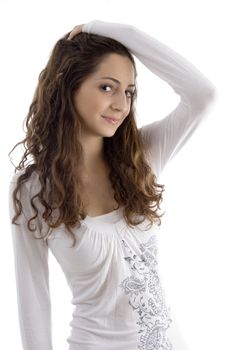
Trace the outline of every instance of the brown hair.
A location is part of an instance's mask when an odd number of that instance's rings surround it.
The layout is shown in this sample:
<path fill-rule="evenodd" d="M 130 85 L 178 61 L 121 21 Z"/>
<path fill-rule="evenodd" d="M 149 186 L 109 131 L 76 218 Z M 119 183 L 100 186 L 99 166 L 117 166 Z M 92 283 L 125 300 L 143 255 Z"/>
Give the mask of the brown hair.
<path fill-rule="evenodd" d="M 76 238 L 71 229 L 77 226 L 86 215 L 80 193 L 78 172 L 77 167 L 82 157 L 83 151 L 77 135 L 80 135 L 81 124 L 73 105 L 72 96 L 79 88 L 88 75 L 93 73 L 106 55 L 114 53 L 128 57 L 132 61 L 137 76 L 134 59 L 128 49 L 119 42 L 107 37 L 81 32 L 71 40 L 67 40 L 68 33 L 55 44 L 47 64 L 40 74 L 32 102 L 25 120 L 26 128 L 26 138 L 15 145 L 9 154 L 20 144 L 24 145 L 25 151 L 15 171 L 24 169 L 24 173 L 18 176 L 16 186 L 12 194 L 15 211 L 15 215 L 12 219 L 12 223 L 16 224 L 16 220 L 22 213 L 22 204 L 17 194 L 23 184 L 28 181 L 33 172 L 37 174 L 41 190 L 29 199 L 35 215 L 28 220 L 27 227 L 32 232 L 36 230 L 31 228 L 31 222 L 37 218 L 39 213 L 50 229 L 64 224 L 76 244 Z M 129 226 L 136 225 L 148 218 L 152 226 L 153 221 L 161 225 L 160 217 L 164 214 L 158 214 L 164 185 L 158 184 L 156 176 L 152 171 L 147 161 L 145 144 L 135 122 L 135 104 L 137 91 L 135 91 L 131 103 L 130 112 L 113 136 L 104 138 L 104 157 L 110 169 L 109 177 L 115 192 L 115 199 L 119 205 L 124 205 L 124 216 Z M 143 216 L 142 220 L 136 222 L 132 219 L 135 214 Z M 38 211 L 35 200 L 44 208 L 43 214 Z M 27 158 L 31 156 L 32 164 L 26 164 Z M 58 216 L 54 222 L 53 218 L 54 214 L 58 209 Z"/>

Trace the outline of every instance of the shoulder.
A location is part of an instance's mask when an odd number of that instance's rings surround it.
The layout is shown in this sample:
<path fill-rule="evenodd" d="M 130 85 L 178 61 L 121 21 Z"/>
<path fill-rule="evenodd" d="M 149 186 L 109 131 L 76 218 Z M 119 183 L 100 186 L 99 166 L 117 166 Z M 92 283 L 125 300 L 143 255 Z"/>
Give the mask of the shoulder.
<path fill-rule="evenodd" d="M 32 193 L 37 194 L 40 189 L 39 173 L 35 170 L 34 170 L 29 178 L 24 182 L 22 182 L 22 190 L 27 192 L 28 193 Z M 14 189 L 18 183 L 20 177 L 21 177 L 26 174 L 26 169 L 24 168 L 11 175 L 9 185 L 11 189 Z"/>
<path fill-rule="evenodd" d="M 33 171 L 30 177 L 24 181 L 22 176 L 22 183 L 19 190 L 16 194 L 16 198 L 20 201 L 22 208 L 23 215 L 21 219 L 23 223 L 25 218 L 28 220 L 36 214 L 32 207 L 32 198 L 34 204 L 39 212 L 43 209 L 38 198 L 33 199 L 33 197 L 39 193 L 41 187 L 39 179 L 39 175 L 37 171 Z M 22 169 L 11 175 L 9 187 L 9 198 L 10 208 L 11 212 L 15 212 L 13 203 L 15 202 L 13 192 L 16 188 L 20 177 L 21 176 L 25 175 L 26 169 Z M 39 220 L 37 216 L 37 222 Z"/>

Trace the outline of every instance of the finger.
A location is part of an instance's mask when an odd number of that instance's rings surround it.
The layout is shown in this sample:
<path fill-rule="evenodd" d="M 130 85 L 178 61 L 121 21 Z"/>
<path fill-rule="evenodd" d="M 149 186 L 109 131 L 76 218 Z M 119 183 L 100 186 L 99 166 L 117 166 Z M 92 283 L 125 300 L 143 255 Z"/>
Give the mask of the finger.
<path fill-rule="evenodd" d="M 80 33 L 82 30 L 83 24 L 81 24 L 76 26 L 75 26 L 71 32 L 70 33 L 68 38 L 66 39 L 70 40 L 76 35 Z"/>

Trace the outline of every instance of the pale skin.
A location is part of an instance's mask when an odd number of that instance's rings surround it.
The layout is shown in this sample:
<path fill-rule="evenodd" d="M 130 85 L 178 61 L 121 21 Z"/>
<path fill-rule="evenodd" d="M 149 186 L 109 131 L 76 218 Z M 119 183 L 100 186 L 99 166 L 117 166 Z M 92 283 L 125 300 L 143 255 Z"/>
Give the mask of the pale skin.
<path fill-rule="evenodd" d="M 114 198 L 114 192 L 110 181 L 108 177 L 109 169 L 103 158 L 103 137 L 112 137 L 116 131 L 127 117 L 130 111 L 132 95 L 135 89 L 135 74 L 133 65 L 129 58 L 115 53 L 111 53 L 104 57 L 96 72 L 92 74 L 82 83 L 81 87 L 74 96 L 73 102 L 77 113 L 83 126 L 82 133 L 80 141 L 82 145 L 84 153 L 84 164 L 80 165 L 81 178 L 81 182 L 83 186 L 82 194 L 86 210 L 89 216 L 95 216 L 104 214 L 117 208 L 117 204 Z M 81 32 L 83 24 L 74 28 L 68 39 Z M 117 119 L 117 124 L 111 124 L 105 117 L 112 117 Z"/>

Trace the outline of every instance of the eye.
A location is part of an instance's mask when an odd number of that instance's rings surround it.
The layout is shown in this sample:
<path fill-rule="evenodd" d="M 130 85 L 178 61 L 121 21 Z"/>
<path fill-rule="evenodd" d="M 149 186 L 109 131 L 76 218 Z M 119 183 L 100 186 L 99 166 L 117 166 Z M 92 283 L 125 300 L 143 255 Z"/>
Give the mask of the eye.
<path fill-rule="evenodd" d="M 110 85 L 101 85 L 101 89 L 105 91 L 107 92 L 109 91 L 106 91 L 106 87 L 107 89 L 109 86 L 110 89 L 114 88 Z M 134 91 L 127 90 L 126 93 L 129 95 L 126 97 L 132 98 L 134 94 Z"/>
<path fill-rule="evenodd" d="M 112 90 L 112 86 L 110 85 L 101 85 L 101 90 L 102 88 L 105 92 L 106 90 L 105 89 L 106 87 L 110 87 Z"/>
<path fill-rule="evenodd" d="M 125 91 L 130 94 L 129 95 L 128 97 L 132 98 L 134 94 L 134 91 L 129 91 L 131 90 Z"/>

